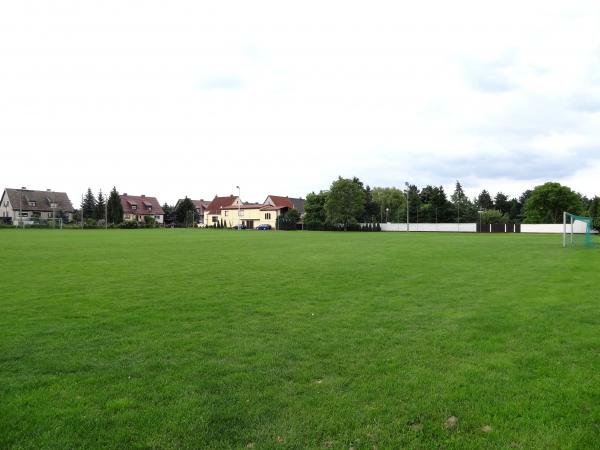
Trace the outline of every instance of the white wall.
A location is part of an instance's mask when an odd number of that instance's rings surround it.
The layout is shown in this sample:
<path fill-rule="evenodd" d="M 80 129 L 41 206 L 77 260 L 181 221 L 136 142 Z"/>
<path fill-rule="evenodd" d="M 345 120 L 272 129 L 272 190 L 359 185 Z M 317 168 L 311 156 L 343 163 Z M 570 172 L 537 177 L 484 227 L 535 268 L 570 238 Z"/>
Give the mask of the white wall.
<path fill-rule="evenodd" d="M 521 233 L 538 233 L 559 234 L 563 234 L 563 224 L 521 224 Z M 573 232 L 576 233 L 586 233 L 586 224 L 582 222 L 575 222 Z M 571 230 L 571 226 L 569 223 L 567 226 L 567 230 L 570 234 Z"/>
<path fill-rule="evenodd" d="M 476 223 L 463 223 L 459 224 L 453 223 L 410 223 L 410 232 L 467 232 L 472 233 L 476 232 Z M 382 223 L 381 226 L 382 231 L 400 231 L 407 232 L 407 223 Z"/>
<path fill-rule="evenodd" d="M 461 223 L 460 225 L 455 223 L 441 223 L 437 224 L 429 223 L 410 223 L 410 232 L 462 232 L 475 233 L 477 229 L 477 223 Z M 563 224 L 521 224 L 521 233 L 536 233 L 559 234 L 563 233 Z M 382 223 L 381 226 L 382 231 L 397 232 L 407 232 L 407 227 L 406 223 Z M 574 233 L 586 233 L 586 225 L 582 222 L 575 222 L 574 227 Z M 567 227 L 568 232 L 570 232 L 570 223 Z"/>

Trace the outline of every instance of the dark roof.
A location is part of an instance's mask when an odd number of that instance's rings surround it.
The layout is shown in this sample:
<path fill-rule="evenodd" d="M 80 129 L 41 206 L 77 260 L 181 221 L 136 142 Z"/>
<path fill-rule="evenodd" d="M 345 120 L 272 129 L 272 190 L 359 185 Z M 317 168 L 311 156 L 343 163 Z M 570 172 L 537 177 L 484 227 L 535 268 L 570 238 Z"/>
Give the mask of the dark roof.
<path fill-rule="evenodd" d="M 207 207 L 209 214 L 220 214 L 220 210 L 226 207 L 231 206 L 237 197 L 232 195 L 224 197 L 215 196 L 215 198 L 211 201 Z"/>
<path fill-rule="evenodd" d="M 300 198 L 295 198 L 285 197 L 281 196 L 269 195 L 267 199 L 271 199 L 277 209 L 286 208 L 293 208 L 297 210 L 301 215 L 304 214 L 304 199 Z"/>
<path fill-rule="evenodd" d="M 74 212 L 73 206 L 67 194 L 63 192 L 13 189 L 6 187 L 5 192 L 10 202 L 12 207 L 16 210 L 21 208 L 25 211 L 45 211 L 62 210 L 68 213 Z M 28 202 L 35 202 L 35 206 L 30 206 Z M 51 203 L 56 203 L 56 207 L 52 209 Z"/>
<path fill-rule="evenodd" d="M 124 214 L 153 215 L 164 215 L 164 211 L 155 197 L 141 196 L 135 196 L 124 194 L 120 196 Z M 132 209 L 133 205 L 136 205 L 136 210 Z"/>
<path fill-rule="evenodd" d="M 210 203 L 209 201 L 205 201 L 201 199 L 202 200 L 192 200 L 192 202 L 196 207 L 198 209 L 207 209 L 207 208 Z"/>

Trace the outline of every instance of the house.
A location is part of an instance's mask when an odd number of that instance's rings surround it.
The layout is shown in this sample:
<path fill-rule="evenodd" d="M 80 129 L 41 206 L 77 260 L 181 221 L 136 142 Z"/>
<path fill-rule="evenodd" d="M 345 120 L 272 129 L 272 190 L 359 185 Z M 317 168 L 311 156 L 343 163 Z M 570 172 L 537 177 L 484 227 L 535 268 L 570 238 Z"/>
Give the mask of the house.
<path fill-rule="evenodd" d="M 46 220 L 54 218 L 61 218 L 66 221 L 73 221 L 74 208 L 68 196 L 65 192 L 56 192 L 49 189 L 44 191 L 38 190 L 29 190 L 24 187 L 20 189 L 5 188 L 0 201 L 0 216 L 4 222 L 11 221 L 16 224 L 21 221 L 20 218 L 24 221 L 33 221 Z"/>
<path fill-rule="evenodd" d="M 205 210 L 205 222 L 208 227 L 219 222 L 223 216 L 221 213 L 223 208 L 231 206 L 236 206 L 242 202 L 238 196 L 229 195 L 224 197 L 215 196 L 213 200 L 208 204 Z"/>
<path fill-rule="evenodd" d="M 279 217 L 285 215 L 290 209 L 294 208 L 298 210 L 300 214 L 304 214 L 304 200 L 278 196 L 269 195 L 264 203 L 247 203 L 233 204 L 221 207 L 221 215 L 216 221 L 222 220 L 229 227 L 237 226 L 239 224 L 246 226 L 248 228 L 255 228 L 260 225 L 267 224 L 276 230 L 277 226 L 277 221 Z"/>
<path fill-rule="evenodd" d="M 204 219 L 209 206 L 210 202 L 202 199 L 198 200 L 192 200 L 192 202 L 196 208 L 198 215 L 199 219 L 198 222 L 199 224 L 203 224 L 205 223 Z"/>
<path fill-rule="evenodd" d="M 282 196 L 269 195 L 264 202 L 264 203 L 274 207 L 281 211 L 283 215 L 290 209 L 296 209 L 299 213 L 302 218 L 305 212 L 304 206 L 305 200 L 301 198 L 282 197 Z"/>
<path fill-rule="evenodd" d="M 124 220 L 142 222 L 146 220 L 146 217 L 153 217 L 156 223 L 163 224 L 164 222 L 164 211 L 155 197 L 149 197 L 144 195 L 138 196 L 134 196 L 123 193 L 120 197 L 124 215 Z"/>

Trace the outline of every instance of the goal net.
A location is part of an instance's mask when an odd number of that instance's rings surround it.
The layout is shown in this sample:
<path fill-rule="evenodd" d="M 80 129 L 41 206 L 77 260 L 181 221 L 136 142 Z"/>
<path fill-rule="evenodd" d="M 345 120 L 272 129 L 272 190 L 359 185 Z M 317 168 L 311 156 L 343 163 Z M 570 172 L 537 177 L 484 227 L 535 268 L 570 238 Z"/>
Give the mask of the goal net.
<path fill-rule="evenodd" d="M 564 212 L 563 219 L 563 247 L 572 246 L 576 246 L 593 247 L 592 229 L 593 227 L 593 219 L 589 217 L 580 216 L 566 212 Z"/>

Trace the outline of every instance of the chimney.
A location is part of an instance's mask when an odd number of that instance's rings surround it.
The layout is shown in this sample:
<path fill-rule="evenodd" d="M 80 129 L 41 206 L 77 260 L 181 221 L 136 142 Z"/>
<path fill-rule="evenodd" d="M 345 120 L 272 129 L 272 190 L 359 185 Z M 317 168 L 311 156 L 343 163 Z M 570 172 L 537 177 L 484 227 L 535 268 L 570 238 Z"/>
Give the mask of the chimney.
<path fill-rule="evenodd" d="M 126 193 L 121 194 L 124 196 L 125 196 L 129 195 Z"/>
<path fill-rule="evenodd" d="M 51 189 L 46 189 L 47 192 L 51 192 Z"/>
<path fill-rule="evenodd" d="M 143 198 L 145 198 L 145 195 L 143 194 L 140 196 Z"/>

